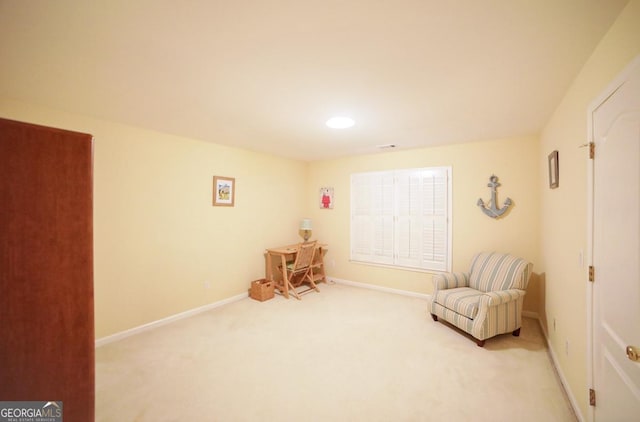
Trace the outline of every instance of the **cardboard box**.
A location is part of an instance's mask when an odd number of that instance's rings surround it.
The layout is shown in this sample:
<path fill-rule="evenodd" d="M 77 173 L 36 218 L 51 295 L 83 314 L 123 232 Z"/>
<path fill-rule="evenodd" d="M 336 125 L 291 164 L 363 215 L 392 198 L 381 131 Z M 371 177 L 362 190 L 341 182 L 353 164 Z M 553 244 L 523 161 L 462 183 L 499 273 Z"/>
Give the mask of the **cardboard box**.
<path fill-rule="evenodd" d="M 249 291 L 250 297 L 256 300 L 261 301 L 265 301 L 274 298 L 274 282 L 264 279 L 260 279 L 251 282 L 251 287 Z"/>

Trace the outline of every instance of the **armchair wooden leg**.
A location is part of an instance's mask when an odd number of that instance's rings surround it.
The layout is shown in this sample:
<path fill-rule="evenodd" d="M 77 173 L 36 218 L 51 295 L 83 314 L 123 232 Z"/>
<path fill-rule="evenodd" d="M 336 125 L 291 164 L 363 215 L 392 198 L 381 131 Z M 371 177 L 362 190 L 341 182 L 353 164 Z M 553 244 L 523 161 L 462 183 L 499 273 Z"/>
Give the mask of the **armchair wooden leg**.
<path fill-rule="evenodd" d="M 483 347 L 485 343 L 485 340 L 480 340 L 476 339 L 477 346 L 479 347 Z"/>
<path fill-rule="evenodd" d="M 520 334 L 521 327 L 519 328 L 514 331 L 513 331 L 512 335 L 518 337 Z"/>
<path fill-rule="evenodd" d="M 438 321 L 438 316 L 432 313 L 431 312 L 431 316 L 434 321 Z"/>

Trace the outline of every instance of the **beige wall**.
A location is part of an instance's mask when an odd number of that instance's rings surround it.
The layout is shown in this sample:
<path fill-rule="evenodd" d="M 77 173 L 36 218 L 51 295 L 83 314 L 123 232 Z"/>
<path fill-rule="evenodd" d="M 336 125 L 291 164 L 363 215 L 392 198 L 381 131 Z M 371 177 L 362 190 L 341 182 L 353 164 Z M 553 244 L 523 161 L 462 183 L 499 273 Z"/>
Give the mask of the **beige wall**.
<path fill-rule="evenodd" d="M 541 194 L 542 248 L 541 270 L 545 272 L 546 312 L 544 318 L 551 345 L 558 359 L 561 371 L 564 375 L 577 402 L 582 415 L 586 417 L 588 410 L 587 394 L 590 382 L 587 378 L 587 263 L 580 265 L 579 257 L 581 253 L 587 254 L 587 175 L 588 151 L 578 146 L 587 142 L 587 110 L 589 105 L 609 83 L 640 51 L 640 1 L 632 0 L 600 43 L 571 86 L 542 133 L 539 161 Z M 547 155 L 554 150 L 559 150 L 560 176 L 560 185 L 558 189 L 551 190 L 547 188 Z M 566 341 L 569 345 L 569 353 L 564 352 Z M 552 327 L 555 318 L 556 330 Z"/>
<path fill-rule="evenodd" d="M 297 223 L 304 215 L 307 165 L 304 163 L 106 122 L 0 99 L 0 115 L 7 118 L 90 133 L 95 137 L 94 164 L 94 219 L 96 339 L 246 292 L 251 280 L 264 277 L 263 250 L 268 247 L 297 242 Z M 234 208 L 211 206 L 213 175 L 236 177 L 237 194 Z M 206 289 L 205 282 L 210 282 L 211 287 Z"/>
<path fill-rule="evenodd" d="M 537 137 L 532 136 L 405 151 L 398 151 L 310 163 L 307 205 L 311 210 L 309 214 L 314 223 L 314 236 L 330 245 L 327 257 L 327 270 L 330 275 L 337 278 L 415 292 L 432 293 L 431 275 L 423 272 L 400 270 L 353 263 L 349 261 L 349 225 L 350 177 L 352 173 L 390 169 L 438 166 L 451 166 L 453 183 L 453 270 L 466 272 L 473 254 L 481 251 L 492 250 L 509 252 L 533 261 L 535 272 L 539 258 L 539 168 L 538 164 L 539 148 Z M 497 175 L 502 186 L 498 188 L 498 199 L 500 207 L 508 196 L 513 200 L 514 206 L 507 216 L 498 220 L 487 217 L 476 205 L 478 199 L 483 198 L 486 202 L 490 197 L 490 190 L 486 185 L 491 174 Z M 326 210 L 319 207 L 319 189 L 326 186 L 334 187 L 334 209 Z M 528 309 L 538 312 L 537 304 L 526 303 Z M 528 301 L 537 298 L 537 293 L 529 296 Z M 535 280 L 531 288 L 537 288 Z"/>

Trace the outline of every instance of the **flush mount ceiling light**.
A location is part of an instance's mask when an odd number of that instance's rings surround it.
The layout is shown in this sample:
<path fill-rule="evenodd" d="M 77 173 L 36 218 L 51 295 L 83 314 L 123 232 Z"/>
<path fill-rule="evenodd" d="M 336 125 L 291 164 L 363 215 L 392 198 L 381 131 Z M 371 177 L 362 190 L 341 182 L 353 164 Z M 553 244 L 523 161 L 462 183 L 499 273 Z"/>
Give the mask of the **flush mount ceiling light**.
<path fill-rule="evenodd" d="M 340 116 L 337 116 L 330 118 L 326 123 L 327 126 L 331 128 L 338 129 L 343 129 L 351 127 L 355 124 L 354 120 L 348 117 Z"/>

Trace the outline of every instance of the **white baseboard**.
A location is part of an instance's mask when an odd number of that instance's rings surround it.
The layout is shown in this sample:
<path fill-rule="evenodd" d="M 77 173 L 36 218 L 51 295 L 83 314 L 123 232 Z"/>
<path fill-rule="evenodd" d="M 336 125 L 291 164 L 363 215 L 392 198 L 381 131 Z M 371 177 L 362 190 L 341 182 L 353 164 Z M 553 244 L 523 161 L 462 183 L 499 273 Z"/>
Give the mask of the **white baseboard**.
<path fill-rule="evenodd" d="M 408 291 L 399 289 L 395 289 L 366 283 L 358 282 L 330 277 L 327 279 L 338 284 L 342 284 L 361 288 L 365 288 L 373 290 L 396 294 L 430 300 L 431 295 L 427 294 Z"/>
<path fill-rule="evenodd" d="M 167 324 L 205 312 L 219 307 L 248 297 L 248 293 L 244 293 L 200 307 L 177 314 L 155 321 L 136 327 L 111 335 L 95 340 L 95 347 L 97 348 L 123 339 Z"/>
<path fill-rule="evenodd" d="M 585 419 L 580 410 L 580 408 L 566 378 L 559 365 L 559 361 L 546 331 L 542 325 L 542 322 L 537 313 L 528 311 L 523 311 L 523 316 L 529 316 L 526 314 L 529 314 L 531 318 L 537 319 L 546 341 L 548 352 L 552 362 L 552 364 L 558 376 L 569 401 L 574 413 L 580 422 L 584 422 Z"/>

